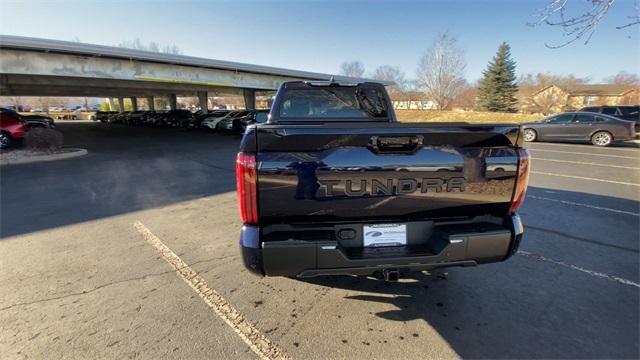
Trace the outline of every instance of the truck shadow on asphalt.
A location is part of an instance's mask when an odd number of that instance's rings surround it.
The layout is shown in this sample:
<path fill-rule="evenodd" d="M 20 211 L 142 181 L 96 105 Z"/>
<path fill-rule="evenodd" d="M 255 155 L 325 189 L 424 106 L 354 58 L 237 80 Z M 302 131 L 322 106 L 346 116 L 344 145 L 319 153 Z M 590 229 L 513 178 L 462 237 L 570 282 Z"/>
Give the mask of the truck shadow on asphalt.
<path fill-rule="evenodd" d="M 538 271 L 523 259 L 517 256 L 503 263 L 472 268 L 457 268 L 434 270 L 430 274 L 410 273 L 408 278 L 396 283 L 387 283 L 373 278 L 353 277 L 325 277 L 302 280 L 309 283 L 344 290 L 342 310 L 355 311 L 382 307 L 391 309 L 371 314 L 384 321 L 403 323 L 422 320 L 435 330 L 462 358 L 541 358 L 634 358 L 638 352 L 638 311 L 638 294 L 633 287 L 612 289 L 607 286 L 605 293 L 593 283 L 566 273 L 559 274 L 545 269 Z M 389 334 L 419 338 L 426 347 L 431 340 L 420 333 L 403 334 L 396 329 Z M 360 302 L 375 302 L 381 305 L 359 306 Z M 620 309 L 632 310 L 621 318 Z M 362 312 L 362 316 L 372 316 Z M 369 325 L 376 324 L 368 320 Z"/>
<path fill-rule="evenodd" d="M 360 316 L 372 316 L 385 321 L 400 323 L 422 320 L 438 332 L 462 358 L 636 358 L 638 353 L 640 295 L 636 287 L 589 275 L 571 268 L 516 254 L 505 262 L 481 265 L 476 267 L 436 269 L 429 273 L 409 272 L 401 282 L 389 283 L 372 278 L 343 276 L 339 277 L 323 277 L 301 280 L 312 284 L 338 289 L 344 303 L 341 307 L 355 312 L 384 308 L 369 315 L 365 311 Z M 521 249 L 597 271 L 602 271 L 638 282 L 638 238 L 640 201 L 578 192 L 530 187 L 528 193 L 530 197 L 520 210 L 526 227 Z M 359 303 L 379 303 L 372 306 L 360 306 Z M 577 203 L 598 207 L 585 207 Z"/>

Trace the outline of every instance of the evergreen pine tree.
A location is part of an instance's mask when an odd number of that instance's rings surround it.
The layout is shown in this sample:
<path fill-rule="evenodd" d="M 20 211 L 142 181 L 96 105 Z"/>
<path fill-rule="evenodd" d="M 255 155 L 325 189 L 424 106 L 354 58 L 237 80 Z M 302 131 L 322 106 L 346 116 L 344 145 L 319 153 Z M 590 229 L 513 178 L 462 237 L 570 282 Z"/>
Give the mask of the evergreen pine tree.
<path fill-rule="evenodd" d="M 517 102 L 515 95 L 518 90 L 515 73 L 516 63 L 511 57 L 510 50 L 510 46 L 504 41 L 500 46 L 497 53 L 489 64 L 487 68 L 483 73 L 483 78 L 480 82 L 478 89 L 478 99 L 477 103 L 480 110 L 502 112 L 516 112 L 515 106 Z"/>

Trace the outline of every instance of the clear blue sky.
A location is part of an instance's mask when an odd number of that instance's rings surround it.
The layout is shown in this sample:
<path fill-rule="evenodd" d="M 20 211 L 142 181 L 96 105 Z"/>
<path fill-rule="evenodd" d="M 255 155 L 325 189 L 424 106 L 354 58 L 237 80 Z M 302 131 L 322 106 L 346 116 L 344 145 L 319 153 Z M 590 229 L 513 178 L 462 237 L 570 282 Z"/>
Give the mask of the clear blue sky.
<path fill-rule="evenodd" d="M 176 44 L 187 55 L 337 74 L 342 61 L 361 60 L 368 71 L 385 64 L 401 67 L 408 78 L 414 78 L 417 61 L 429 46 L 435 34 L 446 31 L 457 36 L 466 53 L 468 81 L 476 81 L 502 41 L 506 41 L 511 45 L 518 73 L 548 72 L 588 77 L 597 82 L 622 70 L 632 73 L 639 73 L 639 26 L 623 30 L 615 30 L 635 11 L 632 0 L 619 0 L 601 25 L 588 45 L 577 42 L 564 48 L 553 50 L 545 47 L 544 42 L 559 43 L 563 41 L 560 30 L 546 27 L 532 28 L 525 25 L 546 1 L 414 1 L 410 2 L 312 1 L 279 2 L 265 1 L 244 2 L 162 1 L 10 1 L 0 0 L 0 33 L 65 40 L 79 38 L 82 42 L 109 45 L 138 38 L 144 42 L 155 41 L 161 44 Z M 570 5 L 581 8 L 587 2 L 574 0 Z"/>

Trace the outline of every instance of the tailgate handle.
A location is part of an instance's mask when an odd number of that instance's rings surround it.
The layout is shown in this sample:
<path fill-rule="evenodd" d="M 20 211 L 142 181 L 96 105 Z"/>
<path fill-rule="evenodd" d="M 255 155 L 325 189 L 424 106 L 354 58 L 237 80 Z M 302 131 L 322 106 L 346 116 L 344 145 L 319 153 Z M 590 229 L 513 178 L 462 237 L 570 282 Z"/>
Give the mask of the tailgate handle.
<path fill-rule="evenodd" d="M 372 136 L 368 145 L 368 146 L 373 152 L 383 154 L 411 154 L 422 148 L 424 138 L 423 135 L 417 135 L 413 136 Z"/>

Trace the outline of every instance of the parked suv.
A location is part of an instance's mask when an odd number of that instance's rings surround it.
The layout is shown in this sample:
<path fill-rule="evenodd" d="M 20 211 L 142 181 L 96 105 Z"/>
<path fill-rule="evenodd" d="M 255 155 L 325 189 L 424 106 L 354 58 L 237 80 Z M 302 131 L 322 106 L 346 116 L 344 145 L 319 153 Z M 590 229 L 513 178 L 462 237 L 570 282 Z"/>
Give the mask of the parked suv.
<path fill-rule="evenodd" d="M 110 114 L 111 115 L 117 114 L 117 112 L 115 111 L 96 111 L 96 112 L 93 118 L 94 121 L 99 121 L 104 123 L 108 122 Z"/>
<path fill-rule="evenodd" d="M 18 119 L 24 121 L 26 129 L 27 130 L 34 128 L 55 128 L 54 120 L 50 117 L 42 115 L 22 115 L 18 113 L 11 109 L 3 108 L 2 107 L 2 111 Z"/>
<path fill-rule="evenodd" d="M 635 122 L 635 127 L 636 137 L 640 136 L 640 105 L 621 105 L 619 106 L 603 106 L 585 107 L 579 110 L 583 112 L 591 112 L 600 113 L 616 117 L 621 119 Z"/>
<path fill-rule="evenodd" d="M 19 114 L 11 110 L 0 108 L 0 149 L 4 149 L 10 147 L 14 141 L 23 137 L 27 130 L 26 123 Z"/>
<path fill-rule="evenodd" d="M 248 126 L 252 124 L 261 123 L 266 123 L 270 109 L 263 109 L 261 110 L 252 110 L 247 112 L 246 114 L 231 118 L 222 120 L 218 125 L 218 129 L 222 131 L 243 134 Z"/>
<path fill-rule="evenodd" d="M 164 119 L 167 126 L 171 126 L 178 127 L 178 126 L 185 127 L 191 122 L 193 118 L 193 114 L 189 110 L 179 109 L 167 111 L 164 115 Z"/>

